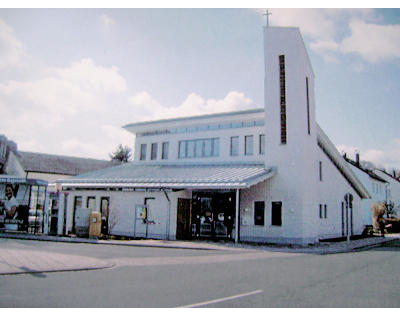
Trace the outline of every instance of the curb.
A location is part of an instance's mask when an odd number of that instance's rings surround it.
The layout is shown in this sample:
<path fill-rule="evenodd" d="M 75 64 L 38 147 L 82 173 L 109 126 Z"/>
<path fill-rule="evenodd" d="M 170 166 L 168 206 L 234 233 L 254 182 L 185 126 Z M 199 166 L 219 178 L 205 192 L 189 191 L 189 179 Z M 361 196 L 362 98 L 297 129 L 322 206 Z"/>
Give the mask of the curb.
<path fill-rule="evenodd" d="M 138 241 L 134 243 L 97 240 L 97 239 L 76 238 L 68 237 L 51 236 L 43 235 L 26 235 L 18 234 L 0 233 L 0 238 L 29 240 L 53 242 L 76 243 L 102 245 L 114 245 L 119 246 L 164 248 L 175 249 L 200 250 L 212 250 L 225 251 L 250 250 L 267 251 L 297 253 L 325 255 L 331 254 L 346 253 L 363 249 L 373 248 L 379 245 L 387 243 L 394 240 L 399 239 L 399 237 L 388 237 L 384 240 L 377 241 L 369 244 L 349 247 L 344 247 L 337 249 L 329 245 L 325 246 L 326 248 L 320 249 L 316 248 L 312 249 L 306 248 L 299 248 L 295 249 L 291 248 L 269 247 L 249 247 L 251 248 L 243 247 L 221 246 L 215 246 L 208 244 L 210 246 L 206 247 L 201 245 L 181 245 L 170 243 L 172 244 L 148 243 Z"/>
<path fill-rule="evenodd" d="M 105 241 L 94 239 L 77 238 L 63 237 L 41 236 L 35 235 L 24 235 L 4 234 L 0 234 L 0 238 L 11 239 L 29 240 L 42 241 L 53 242 L 76 243 L 86 244 L 105 245 L 127 246 L 136 247 L 143 247 L 164 248 L 177 249 L 200 250 L 219 250 L 217 251 L 231 250 L 230 247 L 226 247 L 222 248 L 219 246 L 212 246 L 208 247 L 200 246 L 181 245 L 167 244 L 151 244 L 138 242 L 134 243 L 115 242 L 111 241 Z M 234 250 L 234 248 L 231 249 Z"/>

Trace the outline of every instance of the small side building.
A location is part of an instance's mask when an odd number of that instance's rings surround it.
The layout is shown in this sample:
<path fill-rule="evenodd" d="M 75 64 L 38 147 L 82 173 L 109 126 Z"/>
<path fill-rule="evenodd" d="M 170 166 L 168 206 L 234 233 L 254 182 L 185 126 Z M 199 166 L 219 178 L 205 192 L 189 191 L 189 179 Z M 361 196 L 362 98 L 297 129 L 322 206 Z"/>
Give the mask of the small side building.
<path fill-rule="evenodd" d="M 360 161 L 360 156 L 357 152 L 355 161 L 352 160 L 345 155 L 344 158 L 349 166 L 358 178 L 367 189 L 370 193 L 371 198 L 362 200 L 363 218 L 363 222 L 365 226 L 373 226 L 373 221 L 371 209 L 371 206 L 376 203 L 385 203 L 387 199 L 387 187 L 389 184 L 384 178 L 380 176 L 373 170 L 363 167 Z"/>
<path fill-rule="evenodd" d="M 5 201 L 6 187 L 12 185 L 15 197 L 20 207 L 19 216 L 23 220 L 24 224 L 20 223 L 19 228 L 15 224 L 13 230 L 25 231 L 37 233 L 48 233 L 57 234 L 58 230 L 59 202 L 63 203 L 65 197 L 61 196 L 56 184 L 56 180 L 68 178 L 80 174 L 120 164 L 117 162 L 86 158 L 73 157 L 31 152 L 19 151 L 16 143 L 7 139 L 5 135 L 0 135 L 0 200 Z M 50 207 L 51 212 L 47 212 Z"/>

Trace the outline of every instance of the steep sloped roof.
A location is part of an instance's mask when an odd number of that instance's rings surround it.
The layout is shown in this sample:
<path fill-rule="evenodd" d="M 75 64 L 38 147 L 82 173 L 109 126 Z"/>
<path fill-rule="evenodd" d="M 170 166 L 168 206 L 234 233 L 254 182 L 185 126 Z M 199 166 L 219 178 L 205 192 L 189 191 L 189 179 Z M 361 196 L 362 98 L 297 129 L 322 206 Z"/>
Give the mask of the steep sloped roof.
<path fill-rule="evenodd" d="M 367 174 L 372 178 L 378 181 L 383 182 L 388 182 L 381 177 L 380 177 L 371 170 L 365 168 L 359 164 L 357 162 L 345 157 L 343 158 L 350 164 Z"/>
<path fill-rule="evenodd" d="M 369 199 L 371 197 L 368 191 L 357 177 L 352 171 L 345 160 L 340 154 L 334 145 L 318 124 L 317 124 L 317 138 L 318 144 L 323 151 L 336 167 L 342 175 L 348 182 L 358 194 L 362 198 Z"/>

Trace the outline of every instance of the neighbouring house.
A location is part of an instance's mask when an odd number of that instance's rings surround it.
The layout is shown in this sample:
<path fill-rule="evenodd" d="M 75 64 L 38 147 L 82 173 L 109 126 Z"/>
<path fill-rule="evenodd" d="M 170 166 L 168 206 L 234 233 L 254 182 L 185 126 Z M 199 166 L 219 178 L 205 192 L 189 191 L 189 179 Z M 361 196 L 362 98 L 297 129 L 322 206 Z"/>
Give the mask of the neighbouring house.
<path fill-rule="evenodd" d="M 29 232 L 42 233 L 52 232 L 56 235 L 57 229 L 59 193 L 56 187 L 56 180 L 64 179 L 84 173 L 116 165 L 118 162 L 86 158 L 83 158 L 19 151 L 15 142 L 8 140 L 6 136 L 0 134 L 0 199 L 4 199 L 7 184 L 12 184 L 14 187 L 14 193 L 20 207 L 25 210 L 19 211 L 20 217 L 24 214 L 24 224 L 19 225 L 19 229 L 15 224 L 13 230 L 28 230 Z M 52 208 L 51 214 L 47 214 L 48 206 Z"/>
<path fill-rule="evenodd" d="M 352 160 L 345 155 L 344 154 L 344 158 L 352 170 L 365 187 L 370 193 L 371 199 L 365 199 L 362 201 L 363 215 L 363 221 L 364 225 L 369 226 L 373 226 L 373 218 L 371 210 L 371 206 L 376 203 L 382 203 L 386 202 L 386 192 L 388 183 L 385 179 L 378 175 L 377 175 L 375 171 L 368 168 L 364 167 L 360 161 L 360 154 L 357 152 L 355 161 Z"/>
<path fill-rule="evenodd" d="M 56 192 L 56 181 L 89 172 L 117 165 L 118 163 L 114 161 L 101 160 L 97 159 L 76 157 L 30 152 L 20 151 L 18 153 L 19 162 L 24 172 L 24 176 L 29 179 L 41 179 L 47 181 L 51 190 Z"/>
<path fill-rule="evenodd" d="M 396 217 L 400 217 L 400 181 L 397 176 L 397 174 L 394 170 L 392 174 L 391 174 L 383 170 L 376 169 L 375 168 L 374 173 L 383 179 L 387 182 L 385 188 L 386 188 L 385 193 L 385 201 L 388 203 L 393 203 L 395 213 L 396 212 Z"/>
<path fill-rule="evenodd" d="M 264 87 L 265 97 L 264 108 L 250 110 L 128 124 L 124 128 L 136 135 L 134 161 L 123 165 L 96 171 L 58 181 L 67 197 L 66 218 L 66 232 L 74 231 L 75 211 L 83 205 L 101 212 L 108 222 L 106 233 L 125 236 L 166 239 L 220 238 L 244 241 L 304 244 L 315 243 L 322 239 L 362 234 L 364 228 L 362 200 L 371 198 L 370 194 L 315 120 L 314 75 L 310 61 L 298 28 L 265 27 L 264 32 L 265 79 Z"/>

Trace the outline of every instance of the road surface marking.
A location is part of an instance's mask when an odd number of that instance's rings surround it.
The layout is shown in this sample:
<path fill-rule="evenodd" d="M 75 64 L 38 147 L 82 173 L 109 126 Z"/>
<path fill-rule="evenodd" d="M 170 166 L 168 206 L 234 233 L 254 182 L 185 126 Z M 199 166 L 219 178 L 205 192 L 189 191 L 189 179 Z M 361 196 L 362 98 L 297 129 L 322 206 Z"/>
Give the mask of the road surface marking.
<path fill-rule="evenodd" d="M 263 292 L 263 290 L 257 290 L 255 291 L 249 292 L 232 296 L 227 297 L 213 300 L 197 303 L 189 305 L 181 306 L 177 308 L 188 308 L 199 307 L 212 304 L 218 303 L 239 298 L 252 295 L 259 294 Z"/>

